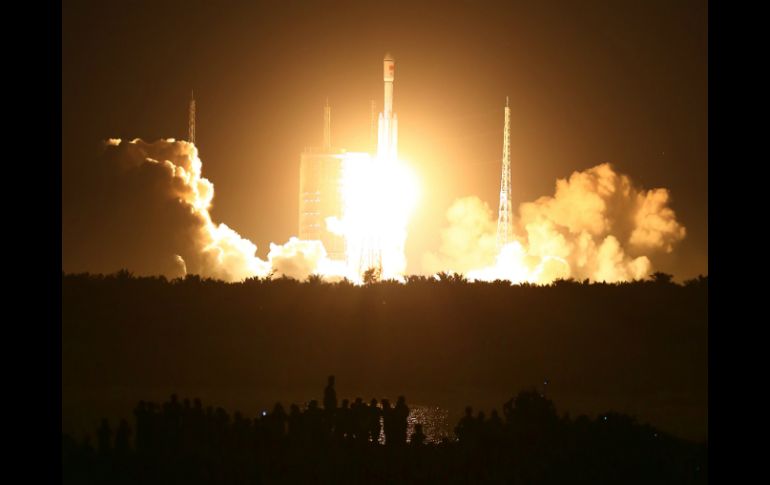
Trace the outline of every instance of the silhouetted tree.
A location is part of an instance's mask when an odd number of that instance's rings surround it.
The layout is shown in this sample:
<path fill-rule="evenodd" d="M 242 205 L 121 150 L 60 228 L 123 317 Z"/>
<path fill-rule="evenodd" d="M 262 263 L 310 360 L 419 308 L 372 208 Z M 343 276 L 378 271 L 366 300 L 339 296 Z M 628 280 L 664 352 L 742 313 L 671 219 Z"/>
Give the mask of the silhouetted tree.
<path fill-rule="evenodd" d="M 672 284 L 673 280 L 673 275 L 661 272 L 656 272 L 649 276 L 652 282 L 659 284 Z"/>
<path fill-rule="evenodd" d="M 380 269 L 372 267 L 366 270 L 363 275 L 363 280 L 364 284 L 369 285 L 376 283 L 380 280 L 381 274 Z"/>
<path fill-rule="evenodd" d="M 323 283 L 323 277 L 318 274 L 314 273 L 312 274 L 311 274 L 307 277 L 306 282 L 310 284 L 319 284 Z"/>

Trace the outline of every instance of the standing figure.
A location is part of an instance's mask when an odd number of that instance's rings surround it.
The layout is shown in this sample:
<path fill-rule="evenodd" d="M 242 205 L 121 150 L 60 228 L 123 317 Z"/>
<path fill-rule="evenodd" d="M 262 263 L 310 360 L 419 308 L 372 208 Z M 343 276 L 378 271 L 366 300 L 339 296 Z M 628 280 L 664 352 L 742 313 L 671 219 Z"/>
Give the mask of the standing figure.
<path fill-rule="evenodd" d="M 377 400 L 373 397 L 368 408 L 369 417 L 368 426 L 369 436 L 373 444 L 377 444 L 379 441 L 382 427 L 381 422 L 382 413 L 378 406 Z"/>
<path fill-rule="evenodd" d="M 406 404 L 404 396 L 399 396 L 397 403 L 393 410 L 394 418 L 394 428 L 396 435 L 396 444 L 403 445 L 406 443 L 407 434 L 408 418 L 410 411 Z"/>

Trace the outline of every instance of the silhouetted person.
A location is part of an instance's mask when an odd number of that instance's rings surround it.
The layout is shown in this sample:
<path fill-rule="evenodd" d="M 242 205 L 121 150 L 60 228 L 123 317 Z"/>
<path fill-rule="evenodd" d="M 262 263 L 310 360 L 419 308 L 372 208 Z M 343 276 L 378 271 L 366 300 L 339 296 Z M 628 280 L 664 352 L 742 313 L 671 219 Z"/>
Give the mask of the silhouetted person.
<path fill-rule="evenodd" d="M 465 414 L 461 419 L 455 429 L 455 434 L 457 435 L 459 443 L 466 445 L 473 446 L 476 441 L 476 421 L 473 416 L 473 410 L 471 406 L 467 406 L 465 409 Z"/>
<path fill-rule="evenodd" d="M 181 406 L 178 400 L 178 396 L 176 394 L 172 394 L 168 402 L 164 403 L 163 410 L 169 420 L 169 424 L 176 426 L 181 417 Z"/>
<path fill-rule="evenodd" d="M 484 412 L 483 411 L 479 411 L 476 418 L 477 424 L 476 423 L 477 429 L 481 429 L 484 425 L 485 424 L 486 416 Z"/>
<path fill-rule="evenodd" d="M 492 410 L 490 417 L 483 426 L 484 426 L 482 431 L 483 441 L 490 446 L 495 447 L 500 446 L 502 442 L 504 430 L 503 429 L 503 423 L 496 410 Z"/>
<path fill-rule="evenodd" d="M 112 432 L 110 428 L 108 420 L 105 418 L 103 418 L 100 425 L 97 433 L 98 441 L 98 451 L 99 455 L 104 456 L 109 456 L 111 449 L 111 440 Z"/>
<path fill-rule="evenodd" d="M 203 424 L 203 435 L 208 447 L 211 446 L 216 441 L 214 419 L 214 411 L 213 406 L 206 406 L 204 417 Z"/>
<path fill-rule="evenodd" d="M 385 444 L 390 446 L 394 443 L 396 439 L 395 435 L 393 410 L 388 399 L 385 398 L 381 400 L 382 405 L 383 427 L 385 438 Z"/>
<path fill-rule="evenodd" d="M 377 435 L 372 425 L 376 400 L 368 406 L 358 398 L 351 409 L 345 399 L 340 409 L 350 411 L 352 430 L 347 435 L 357 446 L 335 446 L 325 439 L 323 424 L 324 411 L 312 400 L 304 414 L 297 405 L 292 405 L 288 418 L 279 403 L 267 414 L 252 420 L 235 411 L 232 420 L 224 409 L 208 407 L 205 415 L 201 403 L 182 405 L 182 431 L 198 426 L 192 416 L 201 415 L 201 444 L 199 448 L 183 447 L 170 455 L 160 448 L 153 448 L 139 459 L 131 459 L 130 438 L 131 431 L 126 420 L 121 420 L 115 430 L 103 419 L 97 429 L 99 454 L 95 456 L 88 437 L 81 446 L 63 434 L 62 442 L 63 483 L 281 483 L 372 482 L 381 483 L 422 482 L 541 483 L 707 483 L 707 444 L 697 445 L 674 439 L 648 425 L 640 425 L 630 416 L 607 411 L 594 420 L 584 416 L 559 418 L 552 403 L 536 392 L 526 390 L 507 403 L 506 410 L 511 422 L 504 426 L 495 409 L 487 420 L 483 411 L 474 416 L 470 406 L 455 428 L 461 443 L 445 441 L 430 447 L 421 422 L 415 425 L 409 441 L 411 450 L 402 448 L 401 434 L 408 421 L 408 408 L 402 396 L 394 408 L 384 399 L 386 439 L 391 448 L 383 453 L 376 444 L 371 447 L 358 446 Z M 158 413 L 156 403 L 140 403 L 134 413 L 161 425 L 152 436 L 155 441 L 165 441 L 174 430 L 165 420 L 169 413 Z M 282 443 L 283 423 L 288 419 L 289 441 Z M 367 417 L 363 427 L 353 419 L 353 411 L 357 417 Z M 169 410 L 173 402 L 165 402 L 162 409 Z"/>
<path fill-rule="evenodd" d="M 262 410 L 253 420 L 250 420 L 250 425 L 247 432 L 249 438 L 247 446 L 259 448 L 271 445 L 273 441 L 270 434 L 274 432 L 269 429 L 272 426 L 270 422 L 272 418 L 270 414 L 265 415 L 266 411 Z"/>
<path fill-rule="evenodd" d="M 418 447 L 424 444 L 426 436 L 423 432 L 423 427 L 421 423 L 416 423 L 412 434 L 410 440 L 410 446 Z"/>
<path fill-rule="evenodd" d="M 399 445 L 403 445 L 406 443 L 408 423 L 409 408 L 407 407 L 404 396 L 399 396 L 396 405 L 393 410 L 393 417 L 394 423 L 393 427 L 395 435 L 395 444 Z"/>
<path fill-rule="evenodd" d="M 335 377 L 329 375 L 327 385 L 324 391 L 324 399 L 323 401 L 325 411 L 335 411 L 337 407 L 337 398 L 335 388 Z"/>
<path fill-rule="evenodd" d="M 217 407 L 214 411 L 212 426 L 212 433 L 214 438 L 212 444 L 215 449 L 222 449 L 227 446 L 228 436 L 228 430 L 230 423 L 230 417 L 226 411 L 221 407 Z"/>
<path fill-rule="evenodd" d="M 486 433 L 486 416 L 483 411 L 479 411 L 472 426 L 474 430 L 475 436 L 475 446 L 484 446 L 487 438 Z"/>
<path fill-rule="evenodd" d="M 135 417 L 136 434 L 135 439 L 135 447 L 137 451 L 141 453 L 147 450 L 148 446 L 148 437 L 150 423 L 149 422 L 149 409 L 144 401 L 140 401 L 133 412 Z"/>
<path fill-rule="evenodd" d="M 515 399 L 508 402 L 505 406 L 506 419 L 516 428 L 520 428 L 524 427 L 533 430 L 542 430 L 547 427 L 552 425 L 558 421 L 558 416 L 552 401 L 546 398 L 534 389 L 519 392 Z"/>
<path fill-rule="evenodd" d="M 283 439 L 286 431 L 286 423 L 288 418 L 281 403 L 277 401 L 272 412 L 266 416 L 267 420 L 267 425 L 269 433 L 269 438 L 274 441 L 279 441 Z"/>
<path fill-rule="evenodd" d="M 335 378 L 333 375 L 328 377 L 327 385 L 324 390 L 324 397 L 323 401 L 324 411 L 324 426 L 327 437 L 332 437 L 334 431 L 335 417 L 337 409 L 337 398 L 335 388 Z"/>
<path fill-rule="evenodd" d="M 318 400 L 311 400 L 307 408 L 303 414 L 303 426 L 308 434 L 309 440 L 312 444 L 317 445 L 323 442 L 326 435 L 324 432 L 323 411 L 318 406 Z"/>
<path fill-rule="evenodd" d="M 188 435 L 189 443 L 187 444 L 189 449 L 198 451 L 205 439 L 205 416 L 201 401 L 199 398 L 195 398 L 190 412 L 189 423 L 190 428 Z"/>
<path fill-rule="evenodd" d="M 351 407 L 351 411 L 353 428 L 353 435 L 356 442 L 360 444 L 368 442 L 368 430 L 367 426 L 368 422 L 368 408 L 361 398 L 358 396 Z"/>
<path fill-rule="evenodd" d="M 163 448 L 163 440 L 165 440 L 165 433 L 160 412 L 160 406 L 154 402 L 150 402 L 146 404 L 147 434 L 146 432 L 147 438 L 145 442 L 147 449 L 153 452 Z"/>
<path fill-rule="evenodd" d="M 241 413 L 236 411 L 233 416 L 233 422 L 231 432 L 232 432 L 231 436 L 232 444 L 236 446 L 236 448 L 242 448 L 248 445 L 251 437 L 251 424 L 249 419 L 244 417 Z M 265 428 L 264 423 L 258 423 L 257 425 L 261 428 Z M 265 429 L 266 433 L 270 430 Z M 259 424 L 263 424 L 260 427 Z M 265 417 L 269 418 L 270 416 Z"/>
<path fill-rule="evenodd" d="M 119 456 L 123 457 L 127 455 L 130 449 L 130 436 L 131 432 L 128 423 L 125 419 L 121 419 L 115 435 L 115 454 Z"/>
<path fill-rule="evenodd" d="M 192 434 L 194 431 L 194 426 L 191 426 L 192 415 L 193 409 L 189 398 L 184 398 L 181 406 L 178 439 L 178 446 L 186 453 L 190 448 L 192 440 Z"/>
<path fill-rule="evenodd" d="M 295 403 L 291 404 L 288 419 L 288 435 L 290 442 L 297 444 L 301 442 L 303 438 L 302 433 L 302 418 L 299 406 Z"/>
<path fill-rule="evenodd" d="M 368 430 L 371 441 L 375 444 L 379 442 L 382 427 L 381 420 L 382 413 L 375 398 L 371 399 L 368 409 Z"/>
<path fill-rule="evenodd" d="M 180 435 L 182 419 L 182 406 L 176 394 L 172 394 L 169 401 L 163 404 L 163 429 L 165 434 L 167 450 L 172 451 L 177 451 L 179 447 L 181 437 Z"/>
<path fill-rule="evenodd" d="M 341 442 L 352 435 L 353 422 L 348 399 L 343 399 L 341 407 L 337 411 L 335 422 L 334 436 L 337 441 Z"/>
<path fill-rule="evenodd" d="M 91 442 L 91 436 L 88 434 L 86 434 L 83 439 L 82 448 L 83 453 L 86 459 L 90 459 L 94 454 L 94 449 Z"/>

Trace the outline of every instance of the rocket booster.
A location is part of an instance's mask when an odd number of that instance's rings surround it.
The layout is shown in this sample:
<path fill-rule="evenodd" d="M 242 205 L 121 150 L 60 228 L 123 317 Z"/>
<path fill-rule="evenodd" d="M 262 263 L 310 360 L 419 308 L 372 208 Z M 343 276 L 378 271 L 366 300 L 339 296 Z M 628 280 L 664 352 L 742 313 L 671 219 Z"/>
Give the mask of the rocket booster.
<path fill-rule="evenodd" d="M 394 71 L 395 67 L 393 58 L 388 53 L 384 59 L 384 80 L 385 88 L 384 111 L 385 117 L 389 117 L 392 113 L 393 101 L 393 93 Z"/>
<path fill-rule="evenodd" d="M 378 156 L 382 161 L 386 160 L 393 161 L 397 159 L 397 117 L 393 112 L 393 90 L 395 63 L 393 58 L 390 54 L 386 54 L 383 64 L 384 72 L 384 98 L 383 111 L 379 114 L 378 127 Z"/>

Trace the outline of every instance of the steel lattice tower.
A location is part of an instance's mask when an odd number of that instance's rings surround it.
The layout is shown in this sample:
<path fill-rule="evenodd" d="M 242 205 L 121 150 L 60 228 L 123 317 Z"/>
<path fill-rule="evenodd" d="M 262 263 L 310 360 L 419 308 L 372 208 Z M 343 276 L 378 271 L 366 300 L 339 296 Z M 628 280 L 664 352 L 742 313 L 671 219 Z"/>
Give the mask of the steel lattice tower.
<path fill-rule="evenodd" d="M 500 249 L 506 244 L 512 241 L 513 237 L 512 211 L 511 188 L 510 151 L 510 110 L 508 102 L 508 98 L 506 96 L 505 117 L 503 147 L 502 173 L 497 230 L 497 248 Z"/>
<path fill-rule="evenodd" d="M 323 144 L 323 148 L 326 153 L 331 153 L 331 129 L 330 108 L 327 96 L 326 101 L 324 109 L 324 123 Z"/>
<path fill-rule="evenodd" d="M 188 134 L 188 142 L 195 144 L 195 127 L 196 109 L 196 105 L 194 97 L 194 93 L 195 92 L 191 91 L 191 98 L 189 106 Z"/>
<path fill-rule="evenodd" d="M 378 118 L 376 108 L 376 100 L 371 100 L 371 106 L 370 129 L 370 150 L 373 154 L 377 152 L 378 135 Z"/>

